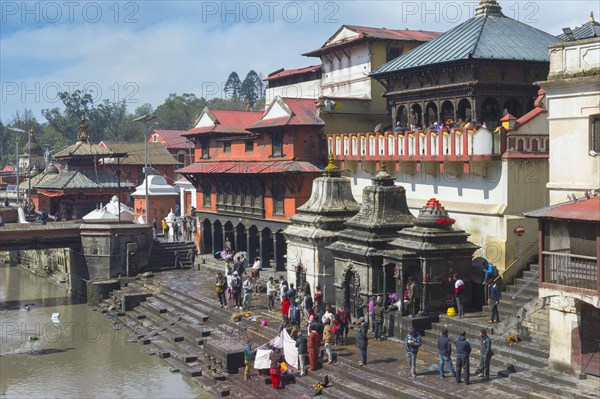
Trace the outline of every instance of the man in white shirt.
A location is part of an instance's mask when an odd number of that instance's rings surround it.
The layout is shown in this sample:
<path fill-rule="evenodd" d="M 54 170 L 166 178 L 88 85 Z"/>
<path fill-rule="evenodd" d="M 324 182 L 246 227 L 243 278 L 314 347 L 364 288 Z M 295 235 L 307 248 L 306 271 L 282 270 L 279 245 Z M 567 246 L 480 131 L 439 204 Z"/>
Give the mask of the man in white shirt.
<path fill-rule="evenodd" d="M 463 280 L 459 278 L 458 274 L 454 274 L 455 286 L 455 296 L 457 307 L 457 317 L 459 318 L 463 318 L 464 316 L 463 295 L 463 292 L 465 288 L 464 282 Z"/>
<path fill-rule="evenodd" d="M 277 295 L 278 289 L 276 284 L 274 281 L 273 277 L 270 277 L 268 282 L 267 283 L 267 293 L 268 301 L 267 306 L 269 311 L 274 310 L 274 300 L 276 293 Z"/>
<path fill-rule="evenodd" d="M 255 282 L 259 277 L 260 270 L 262 270 L 262 264 L 259 257 L 256 257 L 254 262 L 252 266 L 252 277 Z"/>
<path fill-rule="evenodd" d="M 251 276 L 247 275 L 245 280 L 242 286 L 243 290 L 243 310 L 249 310 L 251 304 L 252 294 L 252 289 L 253 285 Z"/>

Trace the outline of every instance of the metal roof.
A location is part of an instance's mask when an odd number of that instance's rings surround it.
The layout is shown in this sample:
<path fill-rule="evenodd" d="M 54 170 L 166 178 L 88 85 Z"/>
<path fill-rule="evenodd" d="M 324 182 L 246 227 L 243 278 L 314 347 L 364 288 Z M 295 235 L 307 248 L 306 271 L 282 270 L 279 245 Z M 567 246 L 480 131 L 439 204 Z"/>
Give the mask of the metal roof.
<path fill-rule="evenodd" d="M 95 171 L 85 171 L 71 170 L 62 172 L 52 178 L 46 179 L 34 188 L 39 189 L 69 190 L 78 189 L 94 189 L 117 188 L 119 184 L 118 178 L 114 173 L 106 172 L 101 170 Z M 134 187 L 134 185 L 126 180 L 121 180 L 120 185 L 122 188 L 129 187 Z"/>
<path fill-rule="evenodd" d="M 526 217 L 534 218 L 549 219 L 574 220 L 590 222 L 600 222 L 600 197 L 593 197 L 589 199 L 585 198 L 554 205 L 524 213 Z"/>
<path fill-rule="evenodd" d="M 54 158 L 59 160 L 65 158 L 75 157 L 94 156 L 107 156 L 112 154 L 113 152 L 97 144 L 92 144 L 88 142 L 82 141 L 77 141 L 76 143 L 54 154 Z"/>
<path fill-rule="evenodd" d="M 145 154 L 144 143 L 138 143 L 111 141 L 104 141 L 99 144 L 106 147 L 111 152 L 125 153 L 128 155 L 118 162 L 122 165 L 145 165 Z M 178 161 L 173 156 L 165 147 L 162 142 L 147 142 L 148 160 L 148 165 L 179 165 Z M 117 164 L 116 160 L 110 163 Z"/>
<path fill-rule="evenodd" d="M 291 76 L 321 72 L 323 65 L 319 64 L 320 65 L 315 65 L 301 68 L 297 69 L 289 69 L 287 70 L 283 69 L 273 73 L 269 74 L 267 78 L 263 79 L 263 81 L 272 81 L 284 78 Z"/>
<path fill-rule="evenodd" d="M 589 21 L 581 26 L 572 29 L 572 35 L 562 34 L 558 36 L 561 40 L 568 41 L 580 40 L 585 39 L 596 37 L 600 37 L 600 23 L 594 20 L 593 12 L 592 14 L 591 13 Z"/>
<path fill-rule="evenodd" d="M 519 60 L 545 62 L 549 62 L 549 53 L 548 46 L 561 40 L 560 39 L 502 14 L 498 9 L 481 13 L 452 29 L 440 36 L 385 64 L 373 72 L 373 76 L 381 76 L 403 70 L 437 64 L 470 59 L 511 60 Z"/>
<path fill-rule="evenodd" d="M 266 174 L 289 173 L 319 173 L 323 171 L 323 166 L 314 163 L 303 161 L 277 161 L 263 162 L 259 161 L 255 162 L 237 161 L 216 161 L 214 162 L 198 162 L 176 171 L 177 173 L 186 174 Z"/>
<path fill-rule="evenodd" d="M 261 118 L 263 113 L 260 111 L 247 111 L 225 110 L 210 110 L 206 107 L 198 120 L 199 121 L 206 112 L 214 118 L 214 126 L 210 126 L 194 127 L 182 135 L 188 137 L 198 134 L 214 133 L 231 134 L 250 134 L 250 132 L 246 130 L 246 127 L 250 126 Z"/>
<path fill-rule="evenodd" d="M 302 54 L 305 56 L 319 56 L 349 45 L 353 45 L 366 40 L 386 40 L 400 42 L 426 42 L 442 34 L 439 32 L 417 30 L 397 30 L 393 29 L 379 28 L 351 25 L 342 25 L 327 41 L 323 46 L 318 49 Z M 356 33 L 356 36 L 342 40 L 334 41 L 340 32 L 345 29 L 351 30 Z"/>
<path fill-rule="evenodd" d="M 286 126 L 324 126 L 325 122 L 317 115 L 317 107 L 315 99 L 291 98 L 283 98 L 277 96 L 269 106 L 261 119 L 252 125 L 247 127 L 248 130 L 259 130 L 263 128 L 268 128 Z M 275 103 L 281 104 L 284 109 L 289 108 L 289 116 L 264 119 L 269 113 Z"/>
<path fill-rule="evenodd" d="M 188 131 L 182 130 L 165 130 L 155 129 L 154 134 L 158 135 L 163 141 L 156 141 L 162 143 L 168 149 L 185 149 L 192 148 L 195 146 L 182 135 Z M 152 135 L 148 141 L 152 142 Z"/>

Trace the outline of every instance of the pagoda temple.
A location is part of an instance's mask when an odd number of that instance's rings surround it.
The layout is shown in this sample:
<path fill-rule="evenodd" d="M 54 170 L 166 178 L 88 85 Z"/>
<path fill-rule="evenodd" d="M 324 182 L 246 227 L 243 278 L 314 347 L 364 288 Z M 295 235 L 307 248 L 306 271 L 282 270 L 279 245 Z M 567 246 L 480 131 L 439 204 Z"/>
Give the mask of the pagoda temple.
<path fill-rule="evenodd" d="M 448 306 L 453 306 L 454 284 L 452 277 L 456 272 L 466 284 L 465 306 L 471 307 L 472 293 L 472 277 L 473 270 L 472 263 L 473 253 L 480 247 L 467 240 L 469 234 L 462 230 L 455 230 L 453 227 L 455 220 L 449 217 L 448 213 L 438 200 L 432 197 L 419 212 L 418 216 L 414 222 L 414 227 L 405 228 L 398 233 L 398 237 L 389 243 L 389 249 L 385 251 L 384 260 L 384 265 L 393 267 L 395 271 L 395 276 L 398 280 L 398 292 L 403 292 L 402 287 L 406 287 L 409 278 L 412 277 L 421 284 L 423 291 L 421 297 L 419 313 L 426 315 L 431 314 L 445 313 Z"/>
<path fill-rule="evenodd" d="M 58 173 L 47 174 L 35 187 L 36 191 L 32 198 L 38 210 L 44 209 L 53 215 L 58 212 L 67 220 L 80 218 L 97 208 L 97 204 L 110 202 L 113 196 L 117 195 L 121 202 L 124 202 L 134 185 L 119 178 L 119 172 L 115 173 L 111 170 L 105 170 L 100 161 L 109 158 L 119 159 L 127 155 L 123 153 L 116 153 L 96 144 L 92 144 L 87 128 L 87 122 L 82 118 L 76 143 L 55 154 L 54 158 L 64 166 Z"/>
<path fill-rule="evenodd" d="M 324 298 L 327 303 L 336 303 L 334 281 L 335 274 L 333 258 L 331 250 L 326 247 L 337 240 L 337 233 L 344 228 L 344 222 L 359 212 L 360 206 L 352 196 L 350 183 L 348 179 L 342 177 L 339 169 L 334 162 L 333 155 L 330 155 L 329 162 L 322 176 L 313 181 L 311 197 L 305 204 L 297 208 L 297 213 L 290 218 L 291 225 L 284 230 L 283 234 L 287 242 L 287 267 L 288 281 L 294 282 L 298 288 L 306 281 L 314 288 L 319 285 L 323 292 Z"/>

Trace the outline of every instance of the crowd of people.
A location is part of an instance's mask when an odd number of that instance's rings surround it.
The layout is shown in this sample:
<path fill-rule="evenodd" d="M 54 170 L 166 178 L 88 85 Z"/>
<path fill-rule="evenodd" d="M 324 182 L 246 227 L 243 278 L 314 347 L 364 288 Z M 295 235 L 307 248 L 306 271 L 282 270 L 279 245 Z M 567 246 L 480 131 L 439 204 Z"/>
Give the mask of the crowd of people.
<path fill-rule="evenodd" d="M 394 310 L 394 302 L 408 312 L 409 316 L 417 315 L 420 303 L 420 287 L 413 277 L 409 279 L 403 300 L 390 294 L 390 306 L 386 306 L 382 297 L 372 297 L 366 305 L 361 297 L 356 302 L 353 315 L 347 302 L 336 308 L 325 302 L 321 286 L 315 286 L 314 293 L 306 280 L 300 287 L 296 287 L 282 276 L 277 279 L 270 276 L 266 285 L 266 307 L 268 311 L 281 311 L 280 333 L 284 328 L 296 343 L 300 376 L 319 369 L 323 363 L 331 364 L 337 360 L 335 347 L 347 345 L 351 325 L 356 333 L 354 342 L 358 349 L 358 365 L 363 366 L 368 365 L 368 348 L 370 339 L 386 340 L 383 326 L 385 313 Z M 255 269 L 257 258 L 250 272 L 245 271 L 249 262 L 241 255 L 228 263 L 226 274 L 218 271 L 215 282 L 216 293 L 221 307 L 227 308 L 228 300 L 236 309 L 249 310 L 252 306 L 252 295 L 260 266 Z M 454 346 L 448 335 L 448 330 L 444 329 L 437 341 L 439 358 L 439 375 L 444 379 L 446 366 L 457 383 L 470 384 L 470 364 L 471 346 L 464 331 L 454 339 Z M 421 335 L 411 326 L 403 342 L 406 349 L 408 367 L 413 378 L 417 377 L 417 356 L 422 343 Z M 485 380 L 489 379 L 490 362 L 492 357 L 491 342 L 485 330 L 481 330 L 481 356 L 477 373 Z M 282 370 L 285 360 L 281 351 L 274 348 L 271 358 L 272 366 L 270 371 L 273 388 L 283 388 Z M 457 274 L 453 276 L 458 317 L 464 317 L 462 301 L 464 282 Z M 248 342 L 245 348 L 246 369 L 244 376 L 248 380 L 250 367 L 256 353 Z M 490 289 L 490 304 L 493 310 L 492 319 L 497 315 L 497 302 L 495 289 Z M 453 345 L 456 351 L 456 370 L 453 364 L 452 357 Z"/>

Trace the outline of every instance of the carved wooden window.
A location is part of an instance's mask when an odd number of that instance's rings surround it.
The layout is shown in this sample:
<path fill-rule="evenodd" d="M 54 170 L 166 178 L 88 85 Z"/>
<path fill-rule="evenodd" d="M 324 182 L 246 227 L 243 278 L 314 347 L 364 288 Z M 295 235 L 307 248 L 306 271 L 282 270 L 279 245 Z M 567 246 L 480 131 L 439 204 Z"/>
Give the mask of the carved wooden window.
<path fill-rule="evenodd" d="M 283 133 L 281 132 L 273 132 L 272 137 L 272 157 L 282 157 L 283 155 Z"/>
<path fill-rule="evenodd" d="M 210 208 L 211 206 L 211 192 L 212 186 L 209 184 L 205 184 L 203 187 L 203 194 L 202 192 L 203 198 L 203 207 L 206 208 Z"/>
<path fill-rule="evenodd" d="M 224 142 L 223 145 L 223 152 L 226 153 L 230 153 L 231 151 L 231 142 Z"/>
<path fill-rule="evenodd" d="M 210 158 L 209 151 L 209 141 L 207 140 L 202 140 L 201 143 L 201 159 L 208 159 Z"/>
<path fill-rule="evenodd" d="M 246 141 L 245 142 L 245 152 L 253 152 L 254 150 L 254 141 L 250 140 Z"/>
<path fill-rule="evenodd" d="M 284 215 L 284 187 L 277 185 L 273 185 L 272 191 L 273 209 L 273 215 Z"/>

